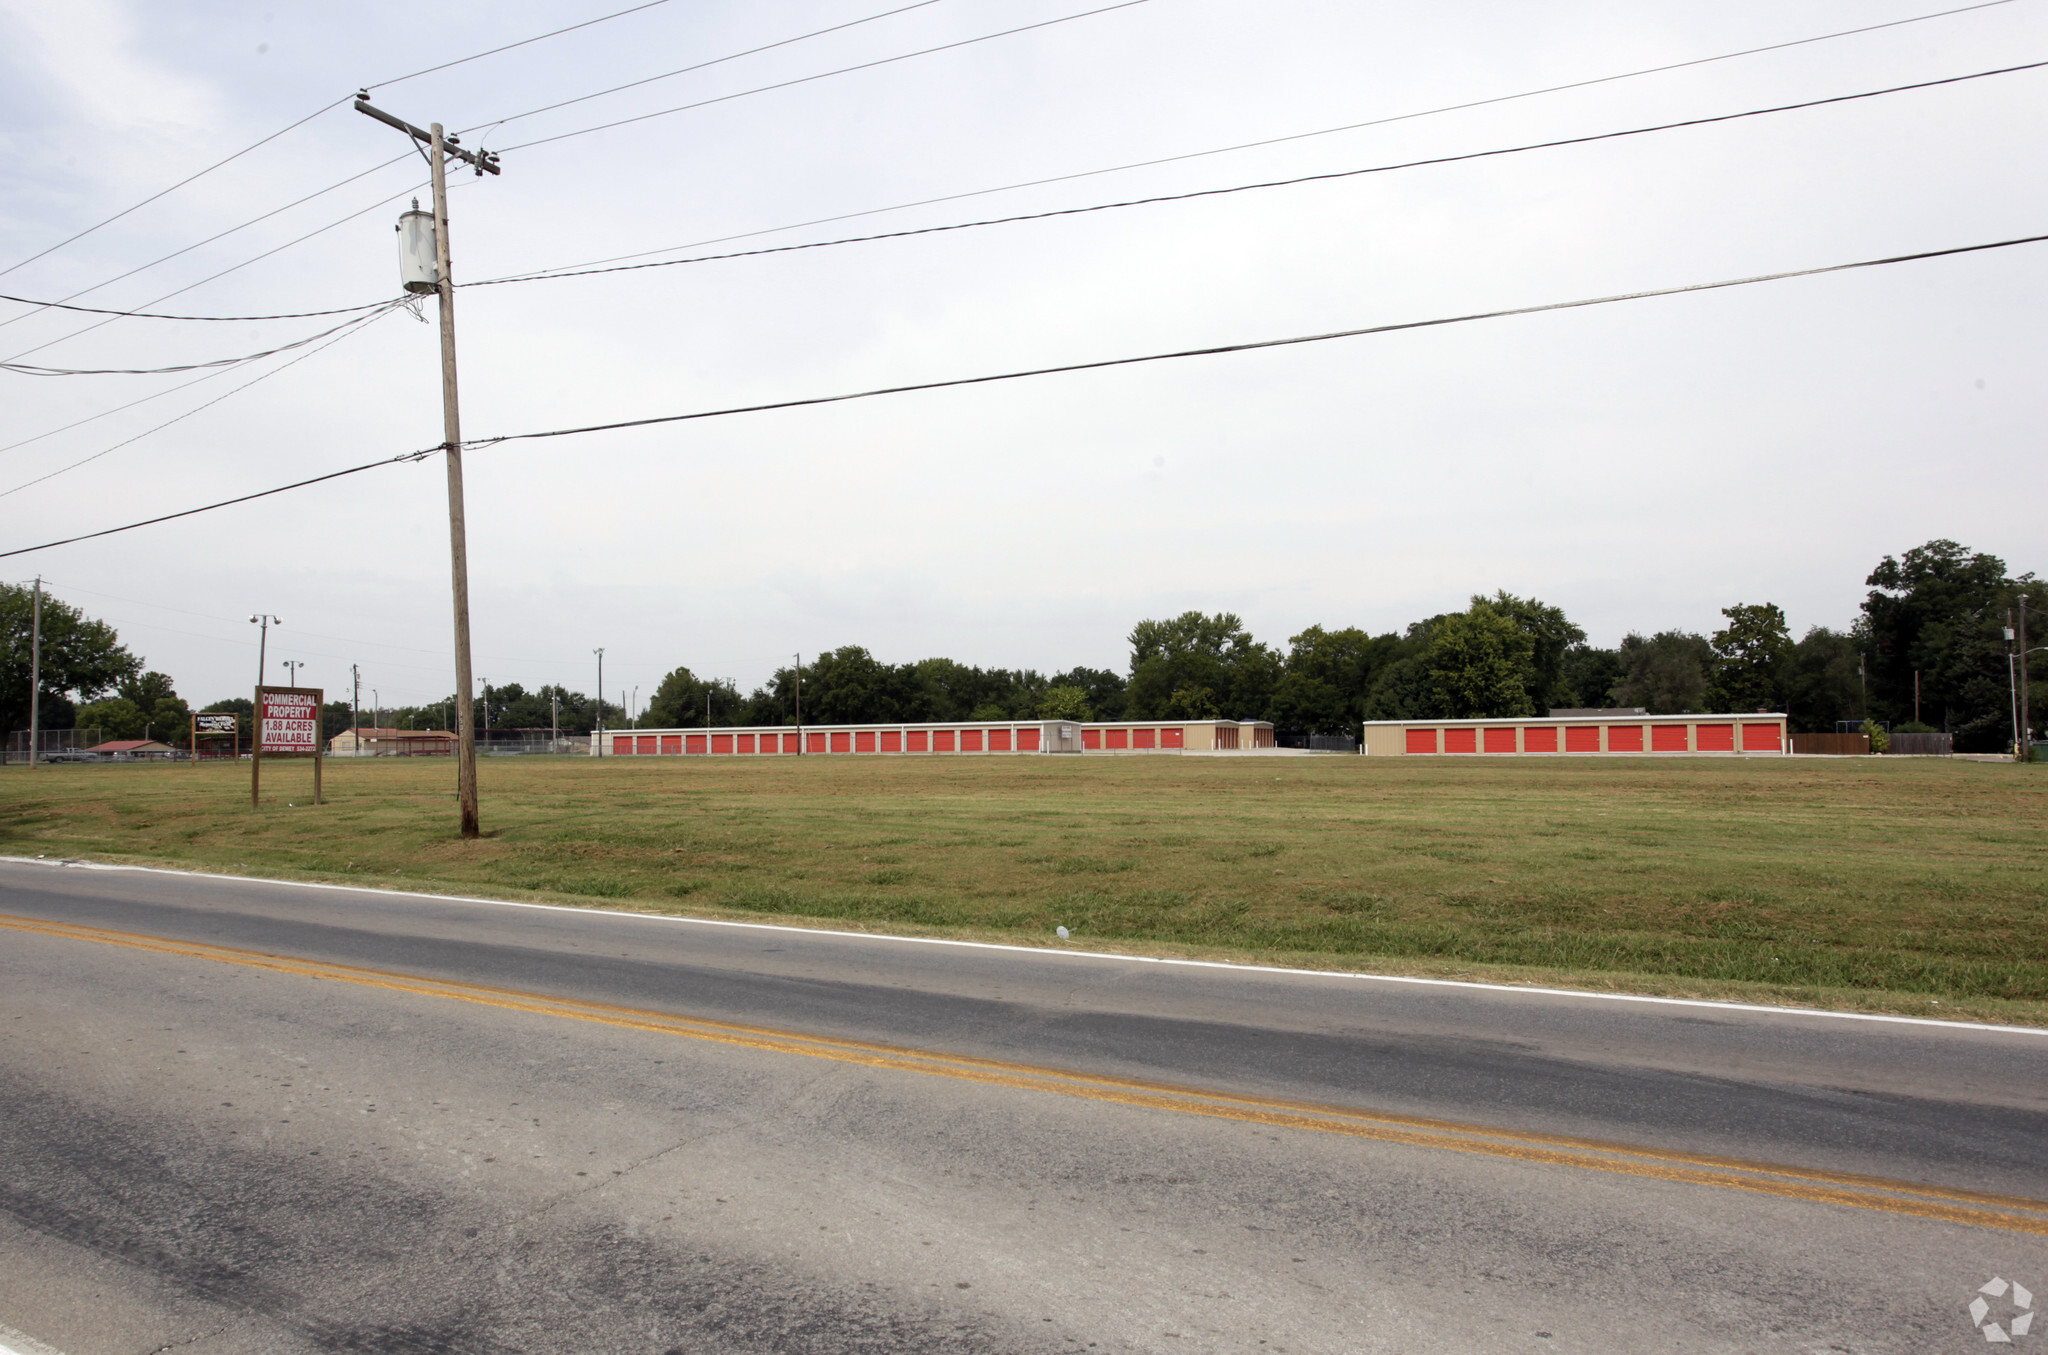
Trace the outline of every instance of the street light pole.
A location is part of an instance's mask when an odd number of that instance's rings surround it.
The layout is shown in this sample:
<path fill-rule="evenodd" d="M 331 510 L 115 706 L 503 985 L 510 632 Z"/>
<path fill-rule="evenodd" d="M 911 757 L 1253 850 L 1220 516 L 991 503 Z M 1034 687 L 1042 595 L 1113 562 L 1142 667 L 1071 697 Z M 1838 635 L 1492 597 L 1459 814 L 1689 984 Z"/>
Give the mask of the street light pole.
<path fill-rule="evenodd" d="M 428 146 L 433 198 L 435 277 L 430 288 L 422 281 L 421 288 L 437 292 L 439 307 L 445 456 L 448 489 L 456 683 L 457 761 L 460 834 L 466 840 L 481 835 L 475 754 L 465 513 L 453 305 L 453 291 L 445 164 L 450 155 L 472 165 L 479 175 L 500 173 L 493 157 L 460 148 L 437 121 L 425 132 L 370 105 L 365 90 L 357 95 L 356 110 L 394 127 Z"/>
<path fill-rule="evenodd" d="M 799 652 L 794 655 L 795 661 L 794 677 L 795 695 L 795 708 L 797 735 L 797 755 L 803 755 L 803 727 L 801 715 L 801 656 Z"/>
<path fill-rule="evenodd" d="M 592 650 L 597 659 L 597 695 L 594 727 L 597 756 L 603 757 L 603 731 L 602 666 L 604 647 L 599 647 Z"/>
<path fill-rule="evenodd" d="M 268 614 L 260 614 L 249 617 L 251 624 L 260 624 L 259 643 L 259 660 L 258 683 L 259 688 L 266 681 L 267 667 L 267 630 L 270 624 L 282 624 L 280 619 Z"/>
<path fill-rule="evenodd" d="M 2023 594 L 2018 596 L 2018 630 L 2021 743 L 2019 751 L 2021 761 L 2032 761 L 2032 714 L 2029 695 L 2027 658 L 2028 654 L 2026 621 L 2028 596 Z"/>

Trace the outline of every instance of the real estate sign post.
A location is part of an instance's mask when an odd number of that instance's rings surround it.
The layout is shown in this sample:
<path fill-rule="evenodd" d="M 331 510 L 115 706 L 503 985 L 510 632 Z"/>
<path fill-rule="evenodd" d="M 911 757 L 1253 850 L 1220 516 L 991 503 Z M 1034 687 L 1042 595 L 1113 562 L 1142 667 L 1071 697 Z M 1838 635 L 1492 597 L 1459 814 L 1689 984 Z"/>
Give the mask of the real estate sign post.
<path fill-rule="evenodd" d="M 252 768 L 252 808 L 260 804 L 260 773 L 264 757 L 312 757 L 314 766 L 314 805 L 322 804 L 323 741 L 320 736 L 324 692 L 316 688 L 259 686 L 256 690 L 256 705 Z"/>

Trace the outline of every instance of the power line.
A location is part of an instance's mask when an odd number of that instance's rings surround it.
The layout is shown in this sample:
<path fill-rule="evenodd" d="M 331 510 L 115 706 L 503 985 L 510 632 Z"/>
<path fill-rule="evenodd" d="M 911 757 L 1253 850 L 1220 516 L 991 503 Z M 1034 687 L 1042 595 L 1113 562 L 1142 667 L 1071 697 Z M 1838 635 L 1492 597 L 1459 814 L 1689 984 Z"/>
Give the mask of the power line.
<path fill-rule="evenodd" d="M 226 374 L 226 368 L 208 373 L 191 381 L 182 383 L 56 428 L 20 440 L 15 443 L 0 446 L 0 454 L 115 414 Z"/>
<path fill-rule="evenodd" d="M 89 227 L 1 270 L 3 276 L 60 249 L 209 174 L 348 102 L 352 96 L 343 96 L 232 154 Z M 419 71 L 379 83 L 389 85 L 493 55 L 662 4 L 669 0 L 649 0 L 634 7 Z"/>
<path fill-rule="evenodd" d="M 2029 236 L 1746 277 L 1313 334 L 1058 365 L 768 403 L 464 441 L 465 449 L 514 441 L 542 439 L 845 402 L 862 399 L 1205 356 L 1213 356 L 1468 323 L 1736 287 L 1976 253 L 2048 241 L 2048 235 Z M 388 465 L 420 460 L 443 449 L 436 447 L 380 459 L 276 487 L 145 520 L 0 553 L 2 559 L 130 531 L 284 493 Z"/>
<path fill-rule="evenodd" d="M 305 338 L 247 355 L 150 369 L 63 369 L 11 362 L 0 362 L 0 369 L 31 376 L 138 375 L 158 375 L 237 366 L 304 347 L 373 317 L 357 317 Z M 407 299 L 402 297 L 383 304 L 386 312 L 404 304 Z"/>
<path fill-rule="evenodd" d="M 460 130 L 465 134 L 485 127 L 494 127 L 624 91 L 793 44 L 930 6 L 944 0 L 919 0 L 911 4 L 704 61 L 588 94 L 477 124 Z"/>
<path fill-rule="evenodd" d="M 76 306 L 58 302 L 39 301 L 0 293 L 0 301 L 11 301 L 46 309 L 58 309 L 81 313 L 105 315 L 120 318 L 143 318 L 195 322 L 261 321 L 302 318 L 315 318 L 366 311 L 384 305 L 388 299 L 349 307 L 304 312 L 255 315 L 174 315 L 135 310 L 122 310 Z"/>
<path fill-rule="evenodd" d="M 1175 163 L 1500 104 L 1797 47 L 2001 6 L 2013 0 L 1987 0 L 1981 3 L 1896 20 L 1646 68 L 1315 130 L 1117 165 L 960 192 L 700 240 L 683 244 L 559 266 L 561 270 L 589 268 L 688 249 L 694 249 L 767 235 L 984 196 Z M 529 270 L 535 274 L 558 270 Z"/>
<path fill-rule="evenodd" d="M 787 80 L 534 140 L 503 148 L 500 155 L 516 151 L 764 93 L 938 53 L 1069 22 L 1143 4 L 1149 0 L 1120 0 L 1107 6 L 966 39 Z"/>
<path fill-rule="evenodd" d="M 665 4 L 669 0 L 647 0 L 647 2 L 526 39 L 507 44 L 462 58 L 428 67 L 410 74 L 362 86 L 367 90 L 396 84 L 508 51 Z"/>
<path fill-rule="evenodd" d="M 418 192 L 424 185 L 416 184 L 293 239 L 192 283 L 163 294 L 144 305 L 154 305 L 197 288 L 297 245 L 364 215 Z M 18 352 L 0 362 L 2 367 L 23 357 L 113 323 L 119 316 L 114 316 Z"/>
<path fill-rule="evenodd" d="M 120 274 L 67 295 L 58 302 L 31 302 L 27 304 L 41 308 L 59 306 L 150 269 L 273 217 L 409 158 L 410 151 L 289 203 L 184 247 Z M 39 308 L 0 321 L 1 328 L 39 313 Z M 31 348 L 25 352 L 38 351 Z"/>
<path fill-rule="evenodd" d="M 1534 143 L 1230 186 L 867 235 L 676 259 L 569 271 L 547 270 L 480 281 L 469 287 L 599 275 L 800 251 L 1095 213 L 1131 207 L 1183 201 L 1485 159 L 1703 126 L 1880 97 L 2048 67 L 2048 60 L 2027 64 L 1782 105 Z"/>
<path fill-rule="evenodd" d="M 293 366 L 310 358 L 391 314 L 395 307 L 388 307 L 378 314 L 361 317 L 347 325 L 326 342 L 218 396 L 171 419 L 78 460 L 0 492 L 1 499 L 79 468 L 207 409 Z"/>

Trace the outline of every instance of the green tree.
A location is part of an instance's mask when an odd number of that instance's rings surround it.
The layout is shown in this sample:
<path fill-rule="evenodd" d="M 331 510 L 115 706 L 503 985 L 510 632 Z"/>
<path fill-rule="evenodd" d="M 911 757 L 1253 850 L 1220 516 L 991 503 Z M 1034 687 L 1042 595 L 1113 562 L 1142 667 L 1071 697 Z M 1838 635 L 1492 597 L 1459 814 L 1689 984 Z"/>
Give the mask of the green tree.
<path fill-rule="evenodd" d="M 1368 699 L 1383 670 L 1409 649 L 1401 637 L 1390 633 L 1375 637 L 1354 626 L 1331 631 L 1315 624 L 1290 639 L 1284 670 L 1275 686 L 1269 709 L 1275 724 L 1291 730 L 1315 733 L 1356 733 L 1358 724 L 1367 718 Z"/>
<path fill-rule="evenodd" d="M 64 728 L 75 713 L 74 703 L 64 695 L 70 693 L 87 703 L 140 675 L 143 663 L 120 643 L 116 630 L 45 593 L 42 604 L 40 684 L 44 709 L 54 718 L 44 721 L 46 728 Z M 0 583 L 0 720 L 8 731 L 28 728 L 34 591 L 27 587 Z"/>
<path fill-rule="evenodd" d="M 1526 684 L 1530 713 L 1544 713 L 1550 706 L 1571 704 L 1571 693 L 1563 678 L 1564 659 L 1573 646 L 1583 644 L 1586 638 L 1584 630 L 1570 622 L 1561 608 L 1499 590 L 1491 600 L 1475 596 L 1472 604 L 1488 602 L 1495 612 L 1508 618 L 1530 638 L 1531 648 Z"/>
<path fill-rule="evenodd" d="M 1624 675 L 1613 687 L 1612 698 L 1618 706 L 1643 707 L 1655 714 L 1701 713 L 1705 710 L 1708 673 L 1715 655 L 1707 639 L 1692 632 L 1663 631 L 1647 638 L 1634 632 L 1625 637 L 1618 652 Z"/>
<path fill-rule="evenodd" d="M 1040 719 L 1085 722 L 1092 718 L 1087 689 L 1077 685 L 1059 684 L 1048 687 L 1039 702 L 1038 715 Z"/>
<path fill-rule="evenodd" d="M 1784 677 L 1785 707 L 1793 732 L 1835 732 L 1837 722 L 1864 718 L 1858 674 L 1860 658 L 1854 638 L 1847 633 L 1816 626 L 1789 650 Z"/>
<path fill-rule="evenodd" d="M 1077 667 L 1049 679 L 1049 686 L 1078 687 L 1086 693 L 1087 704 L 1095 719 L 1110 721 L 1124 718 L 1127 705 L 1127 683 L 1123 677 L 1109 670 L 1097 670 L 1084 667 Z"/>
<path fill-rule="evenodd" d="M 122 697 L 114 696 L 80 706 L 77 713 L 77 728 L 98 728 L 106 742 L 142 739 L 148 715 L 134 703 Z"/>
<path fill-rule="evenodd" d="M 712 726 L 727 727 L 749 723 L 752 707 L 729 679 L 700 679 L 686 667 L 678 667 L 665 676 L 635 723 L 642 728 L 683 728 Z"/>
<path fill-rule="evenodd" d="M 1530 693 L 1539 680 L 1535 667 L 1535 639 L 1513 616 L 1485 598 L 1475 598 L 1467 612 L 1444 616 L 1432 630 L 1422 661 L 1421 687 L 1435 714 L 1442 718 L 1515 717 L 1534 715 L 1535 705 Z"/>
<path fill-rule="evenodd" d="M 1723 712 L 1745 712 L 1781 709 L 1793 645 L 1783 611 L 1774 604 L 1738 604 L 1721 610 L 1729 624 L 1713 634 L 1711 645 L 1714 656 L 1706 703 Z"/>
<path fill-rule="evenodd" d="M 2003 626 L 2006 613 L 2034 580 L 2031 573 L 2009 578 L 2004 560 L 1946 540 L 1934 540 L 1895 559 L 1887 555 L 1865 581 L 1870 586 L 1854 636 L 1868 663 L 1871 716 L 1895 724 L 1913 719 L 1915 678 L 1918 674 L 1921 718 L 1955 733 L 1957 751 L 2001 752 L 2010 744 L 2011 709 Z"/>
<path fill-rule="evenodd" d="M 1618 650 L 1577 643 L 1567 649 L 1560 663 L 1558 699 L 1552 704 L 1567 708 L 1602 708 L 1614 704 L 1613 690 L 1625 675 L 1625 668 Z"/>
<path fill-rule="evenodd" d="M 1175 693 L 1206 689 L 1215 708 L 1234 719 L 1264 718 L 1283 668 L 1279 657 L 1271 649 L 1257 643 L 1234 614 L 1220 613 L 1210 616 L 1192 610 L 1169 620 L 1144 620 L 1130 634 L 1131 658 L 1126 717 L 1141 719 L 1172 717 Z"/>

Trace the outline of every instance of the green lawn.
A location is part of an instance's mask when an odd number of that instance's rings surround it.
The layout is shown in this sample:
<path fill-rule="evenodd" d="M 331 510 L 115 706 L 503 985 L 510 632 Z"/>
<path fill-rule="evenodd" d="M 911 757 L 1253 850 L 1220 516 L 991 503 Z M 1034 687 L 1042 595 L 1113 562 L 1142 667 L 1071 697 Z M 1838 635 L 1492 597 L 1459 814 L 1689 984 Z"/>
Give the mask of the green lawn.
<path fill-rule="evenodd" d="M 1246 758 L 1120 758 L 486 759 L 482 766 L 484 841 L 456 840 L 451 765 L 423 760 L 330 761 L 327 806 L 310 808 L 307 764 L 267 764 L 263 810 L 249 809 L 247 765 L 0 768 L 0 853 L 185 864 L 212 870 L 687 913 L 1285 963 L 2048 1022 L 2048 768 L 1942 760 Z"/>

